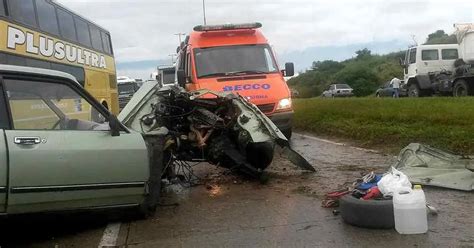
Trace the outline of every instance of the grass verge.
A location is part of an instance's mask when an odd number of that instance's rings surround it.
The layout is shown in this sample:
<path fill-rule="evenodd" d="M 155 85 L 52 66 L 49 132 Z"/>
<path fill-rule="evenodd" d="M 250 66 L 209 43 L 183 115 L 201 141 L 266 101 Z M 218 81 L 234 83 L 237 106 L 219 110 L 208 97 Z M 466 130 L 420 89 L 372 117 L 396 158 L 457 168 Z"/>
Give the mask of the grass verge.
<path fill-rule="evenodd" d="M 415 142 L 427 144 L 438 148 L 445 149 L 461 154 L 474 154 L 474 97 L 459 98 L 437 97 L 430 98 L 403 98 L 399 99 L 385 98 L 361 98 L 327 99 L 318 98 L 304 99 L 294 99 L 295 119 L 293 124 L 296 129 L 309 132 L 317 135 L 333 137 L 353 140 L 360 145 L 366 147 L 382 149 L 391 153 L 396 153 L 407 144 Z"/>

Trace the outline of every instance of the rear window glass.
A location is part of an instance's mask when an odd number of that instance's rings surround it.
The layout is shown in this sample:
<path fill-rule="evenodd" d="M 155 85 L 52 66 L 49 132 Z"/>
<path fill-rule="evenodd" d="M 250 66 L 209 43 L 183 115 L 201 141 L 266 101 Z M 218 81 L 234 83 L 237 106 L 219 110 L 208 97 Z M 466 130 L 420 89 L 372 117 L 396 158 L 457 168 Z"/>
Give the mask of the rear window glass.
<path fill-rule="evenodd" d="M 11 12 L 10 14 L 14 20 L 15 20 L 21 23 L 36 27 L 37 25 L 36 20 L 36 16 L 33 3 L 33 0 L 10 0 L 9 3 L 10 8 Z"/>
<path fill-rule="evenodd" d="M 346 84 L 338 84 L 336 85 L 337 89 L 350 89 L 350 87 Z"/>
<path fill-rule="evenodd" d="M 458 59 L 458 50 L 456 49 L 443 49 L 442 52 L 442 59 L 445 60 L 453 60 Z"/>
<path fill-rule="evenodd" d="M 423 50 L 422 53 L 422 60 L 424 61 L 433 60 L 437 60 L 439 59 L 438 50 L 434 50 L 435 49 L 431 50 Z"/>

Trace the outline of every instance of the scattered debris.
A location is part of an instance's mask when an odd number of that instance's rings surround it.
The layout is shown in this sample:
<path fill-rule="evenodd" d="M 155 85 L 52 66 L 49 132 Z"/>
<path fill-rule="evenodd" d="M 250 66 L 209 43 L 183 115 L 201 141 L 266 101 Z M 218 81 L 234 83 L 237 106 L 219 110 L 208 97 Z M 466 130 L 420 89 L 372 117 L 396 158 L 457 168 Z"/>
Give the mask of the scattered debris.
<path fill-rule="evenodd" d="M 468 156 L 463 156 L 457 155 L 438 149 L 425 145 L 417 143 L 413 143 L 401 150 L 394 167 L 406 174 L 412 183 L 417 184 L 428 185 L 468 191 L 472 191 L 474 188 L 474 160 Z"/>

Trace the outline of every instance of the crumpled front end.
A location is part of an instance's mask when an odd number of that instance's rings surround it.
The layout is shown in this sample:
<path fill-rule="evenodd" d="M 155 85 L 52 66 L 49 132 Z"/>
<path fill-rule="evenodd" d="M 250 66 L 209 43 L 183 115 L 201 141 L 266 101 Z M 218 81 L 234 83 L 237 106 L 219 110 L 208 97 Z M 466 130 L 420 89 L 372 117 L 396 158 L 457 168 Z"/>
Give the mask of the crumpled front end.
<path fill-rule="evenodd" d="M 120 114 L 119 118 L 127 127 L 143 133 L 145 137 L 152 135 L 165 135 L 165 143 L 164 152 L 170 153 L 169 157 L 176 160 L 193 161 L 207 161 L 214 164 L 251 175 L 258 175 L 272 162 L 275 144 L 282 146 L 290 159 L 302 168 L 315 171 L 313 167 L 303 158 L 289 148 L 288 141 L 278 128 L 255 106 L 242 97 L 238 95 L 218 93 L 206 90 L 190 92 L 185 92 L 176 87 L 159 88 L 155 85 L 147 85 L 139 90 Z"/>

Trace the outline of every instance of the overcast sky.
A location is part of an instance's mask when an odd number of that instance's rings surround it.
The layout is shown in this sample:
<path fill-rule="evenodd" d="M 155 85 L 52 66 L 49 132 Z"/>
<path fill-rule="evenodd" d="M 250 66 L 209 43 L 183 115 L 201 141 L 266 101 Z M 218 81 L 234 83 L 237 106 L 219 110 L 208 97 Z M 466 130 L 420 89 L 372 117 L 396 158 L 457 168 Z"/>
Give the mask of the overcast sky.
<path fill-rule="evenodd" d="M 443 29 L 451 33 L 453 23 L 466 22 L 474 22 L 474 0 L 414 1 L 386 0 L 377 1 L 363 0 L 330 0 L 206 0 L 206 12 L 208 24 L 247 22 L 260 21 L 263 25 L 263 31 L 281 57 L 296 52 L 300 52 L 312 47 L 346 46 L 355 44 L 397 42 L 402 44 L 411 43 L 413 34 L 422 43 L 428 34 L 438 29 Z M 175 52 L 179 38 L 173 34 L 180 32 L 185 33 L 191 32 L 193 26 L 203 23 L 202 0 L 56 0 L 74 11 L 105 28 L 111 32 L 117 64 L 146 61 L 169 59 L 168 55 Z M 134 74 L 142 74 L 149 68 L 134 68 L 135 72 L 125 71 Z"/>

